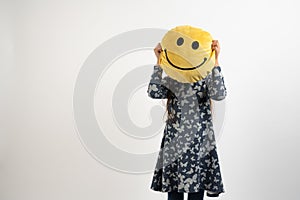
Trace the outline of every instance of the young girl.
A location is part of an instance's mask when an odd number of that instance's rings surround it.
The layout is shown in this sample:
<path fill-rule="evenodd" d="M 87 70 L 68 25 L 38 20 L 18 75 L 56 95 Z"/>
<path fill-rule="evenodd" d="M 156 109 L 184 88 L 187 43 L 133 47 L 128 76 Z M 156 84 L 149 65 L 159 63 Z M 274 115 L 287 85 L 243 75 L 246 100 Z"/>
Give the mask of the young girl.
<path fill-rule="evenodd" d="M 204 196 L 204 191 L 207 191 L 206 195 L 210 197 L 218 197 L 220 193 L 225 192 L 220 169 L 214 132 L 212 121 L 211 104 L 211 99 L 218 101 L 223 100 L 227 94 L 223 76 L 218 61 L 220 46 L 218 40 L 213 40 L 211 45 L 212 51 L 215 51 L 215 65 L 210 73 L 203 79 L 197 82 L 191 83 L 181 83 L 167 76 L 162 78 L 163 69 L 159 66 L 159 57 L 162 50 L 160 43 L 155 47 L 154 51 L 157 58 L 157 62 L 154 68 L 148 88 L 148 96 L 155 99 L 167 99 L 167 106 L 168 116 L 166 123 L 158 157 L 151 185 L 151 189 L 155 191 L 168 192 L 168 200 L 183 200 L 184 193 L 188 193 L 188 200 L 202 200 Z"/>

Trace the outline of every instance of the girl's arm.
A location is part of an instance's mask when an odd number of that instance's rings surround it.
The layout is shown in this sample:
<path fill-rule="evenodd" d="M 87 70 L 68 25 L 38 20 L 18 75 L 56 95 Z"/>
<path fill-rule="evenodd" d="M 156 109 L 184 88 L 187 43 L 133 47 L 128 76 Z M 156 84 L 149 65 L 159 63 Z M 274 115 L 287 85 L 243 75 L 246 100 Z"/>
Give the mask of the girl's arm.
<path fill-rule="evenodd" d="M 207 88 L 207 94 L 209 97 L 210 98 L 217 101 L 221 101 L 221 100 L 225 99 L 226 95 L 227 95 L 227 91 L 225 86 L 224 77 L 221 71 L 221 67 L 219 65 L 215 65 L 211 72 L 204 78 Z"/>
<path fill-rule="evenodd" d="M 220 45 L 218 40 L 212 40 L 212 44 L 211 45 L 212 51 L 215 51 L 215 63 L 214 67 L 210 73 L 204 78 L 207 88 L 207 93 L 209 97 L 210 98 L 214 100 L 219 101 L 225 99 L 226 95 L 227 95 L 227 91 L 225 86 L 224 79 L 223 75 L 221 71 L 221 67 L 219 65 L 218 59 L 220 51 Z"/>
<path fill-rule="evenodd" d="M 149 83 L 147 92 L 149 97 L 156 99 L 164 99 L 168 98 L 168 93 L 170 92 L 171 94 L 170 86 L 169 88 L 168 83 L 165 78 L 164 80 L 162 77 L 162 74 L 163 70 L 158 64 L 154 65 L 153 72 L 151 76 L 150 83 Z"/>

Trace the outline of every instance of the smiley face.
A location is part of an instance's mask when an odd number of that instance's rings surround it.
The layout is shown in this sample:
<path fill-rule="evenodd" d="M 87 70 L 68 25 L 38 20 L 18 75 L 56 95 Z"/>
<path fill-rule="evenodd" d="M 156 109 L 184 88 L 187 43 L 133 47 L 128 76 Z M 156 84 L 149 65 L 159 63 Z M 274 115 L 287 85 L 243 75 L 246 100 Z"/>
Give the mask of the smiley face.
<path fill-rule="evenodd" d="M 186 68 L 178 66 L 173 63 L 168 56 L 167 50 L 165 47 L 164 51 L 166 58 L 169 64 L 174 67 L 181 70 L 192 70 L 200 67 L 207 61 L 207 57 L 204 57 L 202 62 L 199 65 L 191 67 L 184 67 Z M 179 37 L 176 41 L 177 46 L 180 47 L 185 48 L 183 47 L 187 48 L 186 50 L 188 51 L 189 46 L 187 47 L 184 46 L 184 41 L 185 41 L 184 37 L 180 36 L 182 37 Z M 199 42 L 197 41 L 193 41 L 190 46 L 193 50 L 197 50 L 199 47 Z"/>
<path fill-rule="evenodd" d="M 161 44 L 163 51 L 160 55 L 159 61 L 160 65 L 170 77 L 177 80 L 181 82 L 190 82 L 190 83 L 198 81 L 204 78 L 204 77 L 211 69 L 214 64 L 214 60 L 211 58 L 214 58 L 214 51 L 211 50 L 211 43 L 213 39 L 209 33 L 201 29 L 187 25 L 182 26 L 178 26 L 170 30 L 166 33 L 162 39 Z"/>

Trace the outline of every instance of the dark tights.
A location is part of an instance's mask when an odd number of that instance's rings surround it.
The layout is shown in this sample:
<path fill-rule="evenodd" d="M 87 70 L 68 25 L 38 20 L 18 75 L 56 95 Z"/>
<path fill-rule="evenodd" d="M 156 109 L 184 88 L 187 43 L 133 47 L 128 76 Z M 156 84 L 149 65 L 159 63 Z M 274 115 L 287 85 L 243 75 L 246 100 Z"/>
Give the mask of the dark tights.
<path fill-rule="evenodd" d="M 173 192 L 168 192 L 168 200 L 184 200 L 184 193 L 180 192 L 172 191 Z M 204 190 L 199 191 L 201 192 L 193 193 L 188 193 L 188 200 L 203 200 L 204 194 Z"/>

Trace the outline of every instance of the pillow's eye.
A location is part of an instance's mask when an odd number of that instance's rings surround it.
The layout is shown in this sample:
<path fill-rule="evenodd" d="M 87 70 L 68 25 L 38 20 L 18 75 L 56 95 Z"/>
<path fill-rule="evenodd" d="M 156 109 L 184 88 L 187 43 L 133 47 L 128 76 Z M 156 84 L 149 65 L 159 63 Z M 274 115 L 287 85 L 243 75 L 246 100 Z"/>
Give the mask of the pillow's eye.
<path fill-rule="evenodd" d="M 199 45 L 198 41 L 194 41 L 192 44 L 192 48 L 195 50 L 198 49 Z"/>
<path fill-rule="evenodd" d="M 184 43 L 184 39 L 181 37 L 180 36 L 177 40 L 177 45 L 180 46 Z"/>

